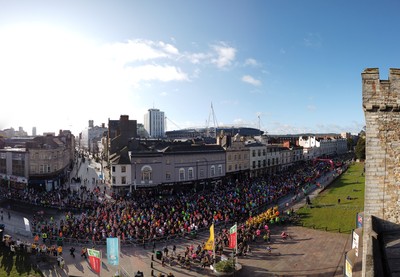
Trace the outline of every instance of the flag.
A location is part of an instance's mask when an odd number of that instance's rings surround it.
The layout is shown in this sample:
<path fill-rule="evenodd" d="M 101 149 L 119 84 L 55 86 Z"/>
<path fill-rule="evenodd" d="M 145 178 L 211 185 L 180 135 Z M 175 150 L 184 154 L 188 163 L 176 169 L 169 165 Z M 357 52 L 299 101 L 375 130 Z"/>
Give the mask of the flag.
<path fill-rule="evenodd" d="M 24 220 L 25 230 L 28 232 L 32 231 L 30 229 L 30 224 L 28 219 L 24 217 L 23 220 Z"/>
<path fill-rule="evenodd" d="M 229 244 L 229 248 L 235 248 L 237 243 L 237 226 L 236 224 L 230 228 Z"/>
<path fill-rule="evenodd" d="M 97 250 L 93 249 L 87 249 L 89 258 L 89 262 L 91 267 L 94 272 L 100 275 L 101 263 L 101 252 Z"/>
<path fill-rule="evenodd" d="M 214 224 L 212 224 L 210 228 L 210 236 L 208 240 L 205 244 L 204 249 L 207 250 L 213 250 L 214 248 Z"/>
<path fill-rule="evenodd" d="M 107 260 L 108 264 L 113 265 L 119 265 L 119 253 L 120 249 L 119 244 L 119 238 L 107 238 L 106 242 L 107 244 Z"/>

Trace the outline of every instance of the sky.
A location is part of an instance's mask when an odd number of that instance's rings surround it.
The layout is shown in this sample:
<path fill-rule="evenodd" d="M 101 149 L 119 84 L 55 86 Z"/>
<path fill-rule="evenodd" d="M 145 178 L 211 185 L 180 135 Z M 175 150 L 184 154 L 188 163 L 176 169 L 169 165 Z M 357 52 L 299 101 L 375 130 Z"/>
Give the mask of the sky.
<path fill-rule="evenodd" d="M 381 79 L 387 79 L 389 68 L 400 67 L 398 46 L 400 41 L 398 13 L 400 6 L 399 1 L 295 0 L 288 1 L 250 0 L 214 0 L 196 1 L 174 0 L 145 1 L 127 0 L 46 1 L 0 0 L 0 129 L 23 127 L 30 135 L 34 125 L 38 133 L 70 130 L 76 135 L 88 126 L 89 119 L 100 125 L 125 115 L 141 124 L 148 109 L 155 108 L 165 112 L 167 130 L 200 127 L 239 126 L 258 128 L 270 134 L 278 134 L 359 132 L 365 124 L 362 106 L 361 73 L 365 68 L 379 67 Z"/>

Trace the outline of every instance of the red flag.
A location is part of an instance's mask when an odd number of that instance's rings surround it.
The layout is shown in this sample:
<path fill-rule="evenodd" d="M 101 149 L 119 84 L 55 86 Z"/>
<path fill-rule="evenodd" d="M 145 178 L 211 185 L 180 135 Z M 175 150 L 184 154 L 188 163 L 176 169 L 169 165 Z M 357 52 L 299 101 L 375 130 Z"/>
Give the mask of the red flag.
<path fill-rule="evenodd" d="M 88 249 L 89 262 L 92 269 L 92 270 L 98 274 L 100 274 L 101 264 L 101 252 L 97 250 L 93 249 Z"/>
<path fill-rule="evenodd" d="M 229 248 L 235 248 L 237 243 L 237 226 L 236 224 L 230 228 L 229 246 Z"/>

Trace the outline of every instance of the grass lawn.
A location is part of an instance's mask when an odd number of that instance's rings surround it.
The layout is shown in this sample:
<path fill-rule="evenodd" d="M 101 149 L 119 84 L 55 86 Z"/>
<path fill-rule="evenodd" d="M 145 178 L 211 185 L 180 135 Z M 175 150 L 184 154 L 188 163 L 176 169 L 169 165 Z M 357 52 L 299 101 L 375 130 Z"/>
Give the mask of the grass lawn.
<path fill-rule="evenodd" d="M 16 276 L 29 277 L 37 277 L 42 276 L 41 272 L 35 270 L 34 265 L 32 265 L 29 254 L 12 254 L 8 247 L 1 245 L 0 248 L 0 277 L 6 276 L 10 276 L 12 277 Z"/>
<path fill-rule="evenodd" d="M 363 173 L 364 163 L 355 163 L 349 167 L 349 169 L 338 178 L 323 192 L 313 199 L 311 207 L 305 206 L 297 211 L 300 216 L 302 225 L 306 227 L 312 227 L 316 229 L 322 229 L 335 232 L 350 233 L 352 229 L 356 229 L 356 213 L 364 211 L 364 200 L 365 178 Z M 347 200 L 347 196 L 351 196 L 352 200 Z M 340 203 L 338 203 L 338 199 L 340 199 Z"/>

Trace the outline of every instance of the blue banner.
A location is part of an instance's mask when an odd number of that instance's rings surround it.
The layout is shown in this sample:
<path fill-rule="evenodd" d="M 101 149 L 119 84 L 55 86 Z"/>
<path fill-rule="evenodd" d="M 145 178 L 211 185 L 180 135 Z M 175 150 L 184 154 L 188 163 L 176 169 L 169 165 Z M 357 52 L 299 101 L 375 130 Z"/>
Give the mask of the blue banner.
<path fill-rule="evenodd" d="M 119 253 L 120 251 L 119 238 L 107 238 L 107 260 L 108 264 L 113 265 L 119 265 Z"/>

